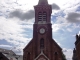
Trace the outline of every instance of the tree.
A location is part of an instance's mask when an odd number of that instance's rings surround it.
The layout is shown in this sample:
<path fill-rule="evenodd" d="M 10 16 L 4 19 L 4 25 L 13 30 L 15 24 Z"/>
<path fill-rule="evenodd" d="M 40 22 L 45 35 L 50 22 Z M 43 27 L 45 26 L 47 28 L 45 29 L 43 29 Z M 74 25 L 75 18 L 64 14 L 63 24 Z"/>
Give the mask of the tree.
<path fill-rule="evenodd" d="M 62 53 L 62 60 L 67 60 L 65 55 Z"/>

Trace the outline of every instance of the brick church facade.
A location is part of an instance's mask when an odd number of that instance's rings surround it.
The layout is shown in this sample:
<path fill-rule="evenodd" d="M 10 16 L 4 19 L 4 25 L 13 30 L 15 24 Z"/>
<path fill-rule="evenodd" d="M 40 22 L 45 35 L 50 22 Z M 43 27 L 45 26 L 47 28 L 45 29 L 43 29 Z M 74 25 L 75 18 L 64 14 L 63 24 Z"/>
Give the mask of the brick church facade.
<path fill-rule="evenodd" d="M 62 60 L 62 50 L 60 46 L 56 43 L 52 37 L 52 30 L 51 17 L 52 9 L 51 5 L 49 5 L 47 0 L 39 0 L 39 1 L 38 5 L 34 6 L 35 12 L 35 21 L 33 27 L 33 37 L 29 44 L 23 49 L 23 60 Z"/>

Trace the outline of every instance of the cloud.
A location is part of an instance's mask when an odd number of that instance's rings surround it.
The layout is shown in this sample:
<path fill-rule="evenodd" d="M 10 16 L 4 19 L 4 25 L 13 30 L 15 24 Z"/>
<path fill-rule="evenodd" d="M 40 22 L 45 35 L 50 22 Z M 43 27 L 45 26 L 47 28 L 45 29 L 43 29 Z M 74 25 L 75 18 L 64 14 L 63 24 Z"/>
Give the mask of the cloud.
<path fill-rule="evenodd" d="M 20 10 L 16 10 L 12 12 L 11 12 L 9 17 L 11 18 L 16 17 L 20 19 L 21 20 L 28 20 L 34 18 L 34 10 L 29 10 L 29 11 L 25 13 Z"/>
<path fill-rule="evenodd" d="M 10 49 L 16 53 L 16 54 L 23 55 L 23 47 L 19 46 L 15 47 L 13 47 Z"/>
<path fill-rule="evenodd" d="M 0 40 L 4 40 L 5 39 L 7 41 L 7 45 L 5 43 L 3 43 L 0 45 L 1 48 L 5 48 L 8 49 L 8 48 L 14 51 L 15 53 L 17 53 L 17 54 L 22 54 L 23 53 L 23 49 L 29 42 L 31 40 L 32 33 L 28 33 L 32 31 L 30 29 L 32 29 L 32 24 L 30 26 L 29 23 L 33 23 L 30 21 L 25 22 L 25 21 L 16 20 L 13 18 L 13 19 L 7 19 L 3 17 L 0 17 L 1 20 L 0 20 Z M 17 46 L 17 49 L 12 49 L 12 48 Z M 9 44 L 11 44 L 9 45 Z M 28 25 L 27 25 L 28 24 Z M 27 34 L 26 33 L 27 33 Z M 29 36 L 29 37 L 28 37 Z"/>
<path fill-rule="evenodd" d="M 78 34 L 79 36 L 80 34 L 80 30 Z"/>
<path fill-rule="evenodd" d="M 4 43 L 1 44 L 0 47 L 3 48 L 9 49 L 13 50 L 16 54 L 21 54 L 22 56 L 23 52 L 23 48 L 30 42 L 32 34 L 30 29 L 34 28 L 32 26 L 32 24 L 30 25 L 26 23 L 33 23 L 30 21 L 27 22 L 23 21 L 17 20 L 13 18 L 11 21 L 11 19 L 7 19 L 3 17 L 0 17 L 1 21 L 0 19 L 0 40 L 3 40 L 5 41 L 4 42 L 7 41 L 7 45 Z M 17 45 L 17 48 L 16 49 L 12 49 L 12 48 L 16 47 Z M 30 33 L 29 34 L 29 32 L 30 32 Z M 26 35 L 26 33 L 27 33 L 27 34 Z M 28 36 L 29 36 L 29 37 L 28 38 Z M 4 39 L 5 39 L 6 40 L 4 40 Z"/>
<path fill-rule="evenodd" d="M 72 60 L 73 51 L 74 50 L 70 49 L 63 48 L 63 53 L 66 55 L 66 59 L 68 60 Z"/>
<path fill-rule="evenodd" d="M 0 47 L 4 47 L 11 48 L 13 46 L 1 44 Z"/>
<path fill-rule="evenodd" d="M 0 17 L 1 20 L 0 20 L 0 40 L 4 40 L 5 39 L 8 42 L 8 44 L 14 45 L 13 46 L 18 46 L 23 44 L 26 45 L 31 39 L 30 37 L 25 37 L 31 34 L 31 33 L 28 33 L 29 32 L 29 29 L 32 29 L 32 28 L 30 28 L 31 27 L 31 25 L 29 25 L 27 26 L 27 24 L 25 24 L 25 22 L 22 21 L 21 23 L 20 20 L 18 21 L 14 19 L 13 20 L 10 19 L 10 20 L 8 19 L 9 20 L 5 19 L 6 18 Z M 24 32 L 27 32 L 28 34 L 24 33 Z M 20 25 L 24 23 L 24 25 Z M 2 45 L 0 45 L 1 47 Z M 26 29 L 26 30 L 25 29 Z M 30 30 L 31 31 L 31 30 Z M 4 45 L 5 46 L 5 45 Z M 23 47 L 24 47 L 24 46 Z M 9 47 L 10 48 L 10 47 Z"/>
<path fill-rule="evenodd" d="M 26 12 L 26 13 L 19 9 L 12 11 L 9 16 L 9 18 L 14 18 L 15 17 L 20 19 L 21 20 L 27 20 L 31 19 L 35 17 L 35 13 L 34 10 L 30 10 Z M 54 4 L 52 4 L 52 9 L 57 10 L 61 9 L 60 8 L 58 5 Z"/>
<path fill-rule="evenodd" d="M 80 12 L 80 6 L 78 6 L 76 10 L 76 11 Z"/>
<path fill-rule="evenodd" d="M 69 13 L 66 19 L 69 21 L 67 22 L 76 23 L 80 23 L 80 13 L 71 12 L 73 13 Z"/>
<path fill-rule="evenodd" d="M 57 22 L 53 23 L 52 28 L 53 28 L 53 32 L 58 32 L 56 31 L 63 30 L 65 28 L 66 28 L 71 25 L 71 24 L 67 22 L 65 18 L 61 16 L 57 16 L 59 17 L 56 17 L 56 21 Z M 54 28 L 55 28 L 55 29 L 54 30 Z"/>
<path fill-rule="evenodd" d="M 53 26 L 52 24 L 53 32 L 55 32 L 59 30 L 61 28 L 59 24 L 54 24 Z M 55 29 L 54 30 L 54 28 L 55 28 Z"/>
<path fill-rule="evenodd" d="M 71 28 L 67 28 L 67 31 L 72 32 L 72 29 Z"/>
<path fill-rule="evenodd" d="M 55 10 L 60 10 L 60 7 L 54 3 L 52 5 L 52 9 Z"/>

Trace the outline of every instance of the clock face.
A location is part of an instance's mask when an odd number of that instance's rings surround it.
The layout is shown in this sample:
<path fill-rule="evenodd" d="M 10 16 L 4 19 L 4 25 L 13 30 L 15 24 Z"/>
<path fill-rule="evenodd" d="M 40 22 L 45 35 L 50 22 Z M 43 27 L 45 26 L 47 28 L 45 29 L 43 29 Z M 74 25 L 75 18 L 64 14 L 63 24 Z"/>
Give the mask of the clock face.
<path fill-rule="evenodd" d="M 42 27 L 39 31 L 41 34 L 45 33 L 45 29 L 43 28 Z"/>

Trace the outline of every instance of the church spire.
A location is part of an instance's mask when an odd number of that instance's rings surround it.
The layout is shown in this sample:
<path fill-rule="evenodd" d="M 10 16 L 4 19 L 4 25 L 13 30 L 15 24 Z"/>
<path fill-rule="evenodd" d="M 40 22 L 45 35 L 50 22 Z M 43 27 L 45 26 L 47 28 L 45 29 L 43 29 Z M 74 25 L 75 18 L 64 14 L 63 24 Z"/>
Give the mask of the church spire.
<path fill-rule="evenodd" d="M 48 1 L 46 0 L 39 0 L 38 6 L 39 5 L 48 5 Z"/>

